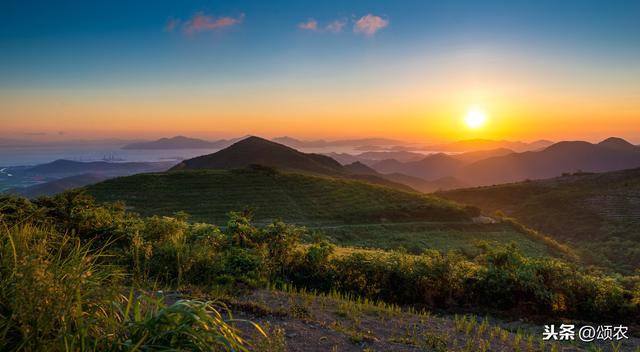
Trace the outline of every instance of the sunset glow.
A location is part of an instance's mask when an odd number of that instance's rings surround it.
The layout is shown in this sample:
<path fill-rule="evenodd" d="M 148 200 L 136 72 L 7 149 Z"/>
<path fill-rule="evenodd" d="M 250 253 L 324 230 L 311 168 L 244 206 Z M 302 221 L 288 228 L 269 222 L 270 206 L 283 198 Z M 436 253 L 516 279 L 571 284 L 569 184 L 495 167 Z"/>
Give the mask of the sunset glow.
<path fill-rule="evenodd" d="M 471 108 L 467 113 L 464 118 L 465 122 L 469 128 L 476 129 L 482 127 L 485 123 L 487 119 L 485 113 L 481 110 L 477 108 Z"/>
<path fill-rule="evenodd" d="M 64 7 L 44 2 L 36 19 L 32 7 L 17 5 L 0 14 L 2 53 L 0 60 L 0 137 L 41 136 L 45 138 L 149 138 L 180 134 L 214 137 L 254 134 L 274 137 L 283 134 L 307 138 L 337 138 L 381 135 L 411 141 L 453 140 L 471 137 L 530 140 L 537 138 L 598 140 L 614 134 L 635 140 L 640 129 L 640 84 L 640 49 L 633 34 L 640 32 L 640 23 L 631 15 L 638 12 L 638 2 L 611 4 L 605 17 L 596 3 L 570 1 L 561 5 L 547 0 L 517 5 L 507 1 L 491 1 L 480 7 L 473 0 L 457 6 L 421 1 L 405 8 L 390 2 L 285 2 L 273 7 L 253 2 L 222 2 L 212 5 L 161 2 L 150 11 L 117 1 L 107 4 L 78 2 Z M 490 123 L 483 124 L 477 115 L 464 122 L 470 102 L 477 102 L 490 113 Z M 568 8 L 561 20 L 549 14 Z M 439 20 L 455 15 L 456 21 Z"/>

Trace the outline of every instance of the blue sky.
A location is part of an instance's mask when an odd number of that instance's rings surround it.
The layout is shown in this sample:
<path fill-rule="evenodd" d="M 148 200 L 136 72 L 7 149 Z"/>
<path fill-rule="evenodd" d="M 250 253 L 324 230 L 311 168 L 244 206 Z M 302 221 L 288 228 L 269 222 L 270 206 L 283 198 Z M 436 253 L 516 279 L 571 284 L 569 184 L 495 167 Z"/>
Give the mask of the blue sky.
<path fill-rule="evenodd" d="M 532 68 L 550 72 L 571 72 L 568 82 L 547 82 L 554 87 L 595 85 L 604 78 L 602 85 L 622 87 L 622 93 L 636 98 L 633 80 L 640 72 L 640 1 L 331 1 L 20 1 L 4 0 L 0 5 L 0 101 L 30 101 L 37 104 L 52 97 L 64 101 L 110 97 L 114 101 L 121 99 L 149 99 L 150 90 L 162 96 L 192 102 L 193 96 L 208 100 L 215 91 L 233 92 L 243 96 L 260 95 L 266 90 L 303 91 L 309 95 L 322 96 L 329 91 L 348 90 L 350 94 L 386 84 L 398 88 L 414 89 L 417 83 L 411 82 L 414 72 L 436 75 L 440 65 L 459 61 L 461 69 L 483 74 L 503 64 L 518 66 L 504 76 Z M 37 113 L 14 106 L 8 111 L 38 121 Z M 358 29 L 358 22 L 367 16 L 378 21 L 366 29 Z M 202 21 L 198 30 L 189 30 L 198 16 Z M 331 105 L 335 103 L 328 97 L 314 102 Z M 340 23 L 338 30 L 327 28 L 332 23 Z M 49 116 L 66 122 L 64 116 Z M 311 21 L 317 24 L 303 29 Z M 6 110 L 0 119 L 8 119 Z"/>

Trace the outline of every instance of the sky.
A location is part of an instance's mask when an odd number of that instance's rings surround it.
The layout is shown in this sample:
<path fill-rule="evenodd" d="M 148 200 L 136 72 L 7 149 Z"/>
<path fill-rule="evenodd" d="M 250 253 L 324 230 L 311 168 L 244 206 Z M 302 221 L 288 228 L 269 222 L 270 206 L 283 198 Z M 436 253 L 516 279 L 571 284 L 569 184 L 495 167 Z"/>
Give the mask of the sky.
<path fill-rule="evenodd" d="M 3 0 L 0 4 L 0 136 L 15 138 L 147 138 L 181 134 L 199 137 L 226 137 L 252 134 L 271 137 L 286 135 L 304 138 L 384 137 L 429 142 L 475 138 L 534 140 L 543 138 L 597 140 L 614 135 L 640 142 L 640 1 L 541 0 L 533 1 L 405 1 L 401 0 L 189 1 L 59 1 Z M 481 128 L 470 128 L 463 120 L 469 109 L 486 114 L 486 122 Z"/>

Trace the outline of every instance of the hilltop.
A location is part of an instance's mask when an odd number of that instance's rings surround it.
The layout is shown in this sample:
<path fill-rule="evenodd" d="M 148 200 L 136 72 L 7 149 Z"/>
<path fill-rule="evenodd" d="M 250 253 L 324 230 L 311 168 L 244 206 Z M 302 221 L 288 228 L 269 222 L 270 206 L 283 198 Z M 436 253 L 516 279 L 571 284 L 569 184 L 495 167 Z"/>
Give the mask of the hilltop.
<path fill-rule="evenodd" d="M 359 163 L 344 166 L 335 160 L 325 155 L 310 153 L 304 153 L 282 144 L 258 137 L 251 136 L 237 142 L 226 148 L 214 153 L 186 160 L 173 167 L 170 171 L 181 170 L 192 170 L 213 169 L 222 170 L 239 169 L 257 165 L 275 168 L 280 170 L 319 175 L 355 179 L 407 191 L 413 191 L 412 187 L 389 180 L 363 164 Z"/>
<path fill-rule="evenodd" d="M 545 180 L 523 182 L 493 186 L 455 190 L 438 193 L 438 195 L 449 199 L 477 206 L 490 213 L 499 210 L 527 225 L 543 232 L 578 249 L 589 262 L 614 268 L 626 272 L 633 272 L 640 264 L 640 168 L 620 171 L 592 174 L 582 172 Z"/>
<path fill-rule="evenodd" d="M 317 154 L 309 154 L 300 152 L 292 148 L 258 137 L 250 136 L 218 152 L 185 160 L 171 169 L 174 170 L 219 169 L 235 169 L 242 168 L 252 165 L 259 165 L 279 168 L 285 170 L 303 171 L 321 174 L 339 174 L 344 172 L 341 165 L 329 157 Z"/>

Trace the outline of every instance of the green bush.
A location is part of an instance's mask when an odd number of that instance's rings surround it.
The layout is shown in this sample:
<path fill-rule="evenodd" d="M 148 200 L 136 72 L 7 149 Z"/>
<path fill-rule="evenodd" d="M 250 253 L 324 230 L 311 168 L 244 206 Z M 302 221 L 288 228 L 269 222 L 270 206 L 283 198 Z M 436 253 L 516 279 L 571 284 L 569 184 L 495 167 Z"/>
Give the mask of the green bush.
<path fill-rule="evenodd" d="M 170 288 L 224 286 L 231 289 L 259 287 L 271 283 L 291 284 L 313 290 L 328 292 L 336 290 L 346 293 L 399 304 L 417 305 L 439 309 L 443 308 L 493 310 L 601 321 L 639 319 L 640 279 L 609 276 L 580 268 L 578 264 L 547 257 L 526 257 L 514 246 L 491 247 L 481 244 L 475 254 L 464 255 L 457 252 L 428 251 L 420 255 L 411 255 L 404 252 L 367 251 L 335 256 L 333 245 L 322 241 L 301 247 L 299 240 L 306 237 L 304 229 L 278 222 L 262 227 L 253 226 L 250 211 L 231 212 L 225 228 L 199 223 L 189 223 L 187 214 L 179 213 L 171 217 L 142 217 L 125 212 L 121 204 L 100 206 L 79 192 L 51 198 L 43 198 L 32 202 L 21 198 L 5 197 L 0 202 L 0 216 L 6 225 L 2 248 L 3 298 L 2 315 L 8 323 L 7 339 L 34 330 L 23 322 L 10 319 L 20 298 L 34 300 L 41 295 L 48 302 L 54 300 L 47 290 L 73 292 L 80 285 L 89 285 L 80 291 L 91 296 L 90 301 L 97 301 L 123 284 L 139 287 L 161 286 Z M 30 279 L 29 283 L 34 285 L 33 296 L 15 297 L 17 278 L 14 273 L 46 273 L 42 281 Z M 75 305 L 86 300 L 72 298 L 41 308 L 52 311 L 73 311 Z M 37 336 L 64 336 L 57 329 L 77 329 L 52 323 L 56 327 Z M 81 278 L 88 266 L 102 268 L 99 275 Z M 39 308 L 22 304 L 20 309 L 28 309 L 18 317 L 34 315 L 27 310 Z M 88 263 L 83 263 L 79 253 L 87 253 Z M 78 280 L 62 280 L 68 273 Z M 13 255 L 13 246 L 22 256 Z M 11 237 L 19 240 L 12 246 Z M 114 298 L 109 296 L 104 301 L 111 302 Z"/>

